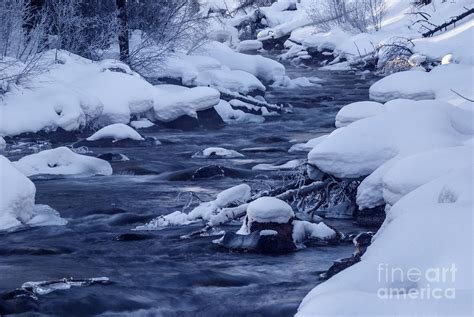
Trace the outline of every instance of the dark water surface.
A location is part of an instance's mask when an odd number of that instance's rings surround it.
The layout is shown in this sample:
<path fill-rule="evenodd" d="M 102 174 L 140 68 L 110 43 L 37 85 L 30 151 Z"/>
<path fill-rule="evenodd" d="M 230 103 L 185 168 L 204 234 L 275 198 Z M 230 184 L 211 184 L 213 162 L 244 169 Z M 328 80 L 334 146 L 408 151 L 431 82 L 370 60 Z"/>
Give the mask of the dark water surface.
<path fill-rule="evenodd" d="M 227 252 L 211 242 L 216 236 L 181 239 L 180 236 L 201 228 L 202 224 L 145 232 L 147 239 L 138 241 L 116 241 L 115 236 L 125 233 L 159 215 L 182 209 L 190 195 L 186 193 L 195 192 L 203 200 L 212 199 L 220 190 L 245 182 L 255 188 L 270 178 L 274 183 L 283 182 L 280 172 L 253 172 L 250 167 L 260 163 L 278 164 L 292 159 L 305 157 L 304 153 L 288 154 L 288 150 L 294 140 L 304 141 L 332 130 L 335 115 L 341 106 L 350 102 L 368 99 L 368 87 L 373 80 L 350 72 L 326 72 L 287 66 L 290 77 L 305 76 L 317 76 L 325 80 L 320 87 L 289 89 L 269 89 L 266 96 L 270 102 L 288 102 L 294 106 L 294 113 L 269 118 L 262 124 L 227 125 L 219 130 L 198 129 L 193 131 L 161 130 L 143 134 L 158 138 L 163 145 L 144 147 L 105 148 L 90 148 L 94 155 L 109 152 L 123 153 L 132 160 L 125 162 L 112 163 L 115 174 L 107 177 L 57 178 L 38 178 L 34 180 L 37 190 L 37 203 L 50 205 L 69 221 L 68 225 L 60 227 L 39 227 L 0 235 L 0 293 L 20 287 L 24 282 L 48 280 L 67 277 L 82 278 L 106 276 L 113 282 L 109 285 L 98 285 L 60 290 L 40 297 L 37 303 L 37 314 L 60 316 L 112 315 L 165 316 L 292 316 L 305 294 L 319 282 L 318 273 L 328 268 L 335 259 L 348 256 L 353 252 L 353 246 L 347 245 L 308 248 L 288 255 L 274 256 Z M 167 181 L 166 173 L 209 165 L 217 164 L 242 170 L 237 176 L 198 180 Z M 240 151 L 246 158 L 221 160 L 191 159 L 191 154 L 210 146 L 219 146 Z M 344 233 L 364 230 L 347 220 L 327 221 Z M 245 148 L 266 147 L 271 149 L 264 151 L 245 150 Z M 237 230 L 238 226 L 225 226 L 223 230 Z"/>

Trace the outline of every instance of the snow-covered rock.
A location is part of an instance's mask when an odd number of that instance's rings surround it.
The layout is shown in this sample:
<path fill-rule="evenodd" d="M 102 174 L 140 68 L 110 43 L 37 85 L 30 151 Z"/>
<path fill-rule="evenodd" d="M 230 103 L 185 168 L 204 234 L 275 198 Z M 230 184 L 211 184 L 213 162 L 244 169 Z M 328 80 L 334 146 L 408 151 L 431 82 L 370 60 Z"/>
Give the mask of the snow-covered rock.
<path fill-rule="evenodd" d="M 200 72 L 195 80 L 195 84 L 199 86 L 207 86 L 215 88 L 219 90 L 228 90 L 246 95 L 251 92 L 258 91 L 264 92 L 266 88 L 255 76 L 248 72 L 240 70 L 231 70 L 223 67 L 219 69 L 213 69 Z"/>
<path fill-rule="evenodd" d="M 174 90 L 170 90 L 170 85 L 158 85 L 154 87 L 160 92 L 160 99 L 154 104 L 154 115 L 157 120 L 168 122 L 185 115 L 195 118 L 197 118 L 197 112 L 211 108 L 219 103 L 220 99 L 220 93 L 215 89 L 207 87 L 200 87 L 190 88 L 179 86 L 175 86 Z"/>
<path fill-rule="evenodd" d="M 113 171 L 111 166 L 107 161 L 92 157 L 75 153 L 66 147 L 59 147 L 51 150 L 45 150 L 35 154 L 28 155 L 13 163 L 15 167 L 25 175 L 29 176 L 41 174 L 60 175 L 111 175 Z"/>
<path fill-rule="evenodd" d="M 374 116 L 381 113 L 384 109 L 383 104 L 377 102 L 367 101 L 361 101 L 352 103 L 345 106 L 337 113 L 335 125 L 338 128 L 346 126 L 353 122 L 369 117 Z"/>
<path fill-rule="evenodd" d="M 234 150 L 230 150 L 220 147 L 210 147 L 196 153 L 191 157 L 194 158 L 239 158 L 244 157 L 244 155 Z"/>
<path fill-rule="evenodd" d="M 33 216 L 33 210 L 36 190 L 35 185 L 12 164 L 8 159 L 1 155 L 0 156 L 0 230 L 4 230 L 18 226 L 30 220 Z"/>
<path fill-rule="evenodd" d="M 141 119 L 133 121 L 130 122 L 130 125 L 135 129 L 139 129 L 148 128 L 155 125 L 154 124 L 154 123 L 149 120 L 145 118 L 141 118 Z"/>
<path fill-rule="evenodd" d="M 225 123 L 261 123 L 265 121 L 264 117 L 248 113 L 238 109 L 234 109 L 229 102 L 224 100 L 220 100 L 218 104 L 214 108 Z"/>
<path fill-rule="evenodd" d="M 230 48 L 224 44 L 217 42 L 211 42 L 204 45 L 199 50 L 218 60 L 221 64 L 226 66 L 233 70 L 241 70 L 252 74 L 256 77 L 265 82 L 272 82 L 285 75 L 285 67 L 281 64 L 273 60 L 257 55 L 248 55 L 235 52 Z"/>
<path fill-rule="evenodd" d="M 269 222 L 280 223 L 287 223 L 294 217 L 294 213 L 290 205 L 283 201 L 279 199 L 271 197 L 261 197 L 250 203 L 247 208 L 247 217 L 250 227 L 252 222 L 256 222 L 265 223 Z"/>
<path fill-rule="evenodd" d="M 293 223 L 293 241 L 297 244 L 302 243 L 309 239 L 323 239 L 321 240 L 331 239 L 335 238 L 337 233 L 331 228 L 322 222 L 318 223 L 312 223 L 307 221 L 295 220 Z"/>
<path fill-rule="evenodd" d="M 139 133 L 129 126 L 125 124 L 121 123 L 115 123 L 117 124 L 112 124 L 105 127 L 96 132 L 85 140 L 90 141 L 95 141 L 103 139 L 112 139 L 113 141 L 117 141 L 121 140 L 128 139 L 139 141 L 144 140 L 144 139 Z"/>

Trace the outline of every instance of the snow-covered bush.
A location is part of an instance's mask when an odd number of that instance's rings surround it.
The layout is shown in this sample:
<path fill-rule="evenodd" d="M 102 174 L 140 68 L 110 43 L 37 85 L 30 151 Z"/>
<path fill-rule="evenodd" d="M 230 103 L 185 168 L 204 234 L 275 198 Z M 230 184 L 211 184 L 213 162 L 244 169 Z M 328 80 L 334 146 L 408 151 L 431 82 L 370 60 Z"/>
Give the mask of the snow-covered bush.
<path fill-rule="evenodd" d="M 315 26 L 316 26 L 321 30 L 327 32 L 334 26 L 338 26 L 348 30 L 356 30 L 360 32 L 366 32 L 371 28 L 377 31 L 381 28 L 382 19 L 386 13 L 385 0 L 326 0 L 319 2 L 310 9 L 310 16 Z"/>

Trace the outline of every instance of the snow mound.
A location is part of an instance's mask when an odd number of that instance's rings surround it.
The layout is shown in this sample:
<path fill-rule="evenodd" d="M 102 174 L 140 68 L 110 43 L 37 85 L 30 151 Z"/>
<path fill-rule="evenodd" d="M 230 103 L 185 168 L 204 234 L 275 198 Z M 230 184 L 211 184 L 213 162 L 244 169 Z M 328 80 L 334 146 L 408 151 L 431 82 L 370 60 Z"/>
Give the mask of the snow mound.
<path fill-rule="evenodd" d="M 450 89 L 454 89 L 459 93 L 469 96 L 473 95 L 473 83 L 472 74 L 474 71 L 474 66 L 454 64 L 449 64 L 436 67 L 431 71 L 427 72 L 415 70 L 396 73 L 388 76 L 378 81 L 371 86 L 369 92 L 371 99 L 382 102 L 388 101 L 393 99 L 402 98 L 417 100 L 430 99 L 440 99 L 457 104 L 465 101 L 457 95 Z"/>
<path fill-rule="evenodd" d="M 191 157 L 194 158 L 239 158 L 244 157 L 244 155 L 234 150 L 230 150 L 220 147 L 210 147 L 196 153 Z"/>
<path fill-rule="evenodd" d="M 213 69 L 200 72 L 195 81 L 196 85 L 201 86 L 209 86 L 221 90 L 228 90 L 240 93 L 245 95 L 254 91 L 265 91 L 265 87 L 253 74 L 239 70 L 232 70 L 223 68 L 221 69 Z"/>
<path fill-rule="evenodd" d="M 211 108 L 219 103 L 220 97 L 220 93 L 215 89 L 207 87 L 202 87 L 188 88 L 179 86 L 170 92 L 168 88 L 172 85 L 158 85 L 154 87 L 160 92 L 160 99 L 154 104 L 154 114 L 156 119 L 161 121 L 168 122 L 185 115 L 195 118 L 197 118 L 197 112 Z"/>
<path fill-rule="evenodd" d="M 377 102 L 367 101 L 362 101 L 349 104 L 345 106 L 337 113 L 335 125 L 338 128 L 346 126 L 353 122 L 366 118 L 380 114 L 384 109 L 383 104 Z"/>
<path fill-rule="evenodd" d="M 13 163 L 17 169 L 21 171 L 24 175 L 29 176 L 41 174 L 60 175 L 112 175 L 112 168 L 108 162 L 97 158 L 78 154 L 65 147 L 59 147 L 51 150 L 45 150 L 35 154 L 28 155 Z"/>
<path fill-rule="evenodd" d="M 248 205 L 247 210 L 247 217 L 249 224 L 253 222 L 268 223 L 266 222 L 283 223 L 287 223 L 295 216 L 293 211 L 290 205 L 283 201 L 279 199 L 271 197 L 262 197 L 253 201 Z"/>
<path fill-rule="evenodd" d="M 343 178 L 355 178 L 369 175 L 386 162 L 397 156 L 405 156 L 432 149 L 460 145 L 472 136 L 474 115 L 472 111 L 464 110 L 441 101 L 420 101 L 396 100 L 385 104 L 387 110 L 378 115 L 357 121 L 345 127 L 336 130 L 308 154 L 309 163 L 316 166 L 323 171 L 332 175 Z"/>
<path fill-rule="evenodd" d="M 148 128 L 155 125 L 154 124 L 154 123 L 149 120 L 145 118 L 141 118 L 141 119 L 133 121 L 130 122 L 130 125 L 135 129 L 139 129 Z"/>
<path fill-rule="evenodd" d="M 380 316 L 389 312 L 395 315 L 463 315 L 468 316 L 472 314 L 473 278 L 472 271 L 473 261 L 469 253 L 472 248 L 472 225 L 474 169 L 472 165 L 467 168 L 455 170 L 419 187 L 398 201 L 390 210 L 384 223 L 359 263 L 341 272 L 315 288 L 305 297 L 298 310 L 297 316 L 314 316 L 316 312 L 322 316 L 356 315 L 361 316 L 375 315 Z"/>
<path fill-rule="evenodd" d="M 474 150 L 473 146 L 461 146 L 459 147 L 451 147 L 433 150 L 424 152 L 405 158 L 393 165 L 383 177 L 383 198 L 389 205 L 393 205 L 404 196 L 419 187 L 431 181 L 456 169 L 461 169 L 469 167 L 473 164 Z"/>
<path fill-rule="evenodd" d="M 30 220 L 33 216 L 33 211 L 36 189 L 34 184 L 24 175 L 18 170 L 14 166 L 8 159 L 1 155 L 0 156 L 0 211 L 0 230 L 4 230 L 18 226 Z"/>
<path fill-rule="evenodd" d="M 112 124 L 105 127 L 96 132 L 85 140 L 90 141 L 95 141 L 103 139 L 113 139 L 114 142 L 121 140 L 128 139 L 140 141 L 144 139 L 139 133 L 129 126 L 122 123 L 115 123 L 117 124 Z"/>
<path fill-rule="evenodd" d="M 224 44 L 214 41 L 204 45 L 198 50 L 218 60 L 223 65 L 228 67 L 233 70 L 239 70 L 247 72 L 254 75 L 256 77 L 265 82 L 272 82 L 285 75 L 285 67 L 281 64 L 273 60 L 257 55 L 248 55 L 235 52 L 230 48 Z"/>

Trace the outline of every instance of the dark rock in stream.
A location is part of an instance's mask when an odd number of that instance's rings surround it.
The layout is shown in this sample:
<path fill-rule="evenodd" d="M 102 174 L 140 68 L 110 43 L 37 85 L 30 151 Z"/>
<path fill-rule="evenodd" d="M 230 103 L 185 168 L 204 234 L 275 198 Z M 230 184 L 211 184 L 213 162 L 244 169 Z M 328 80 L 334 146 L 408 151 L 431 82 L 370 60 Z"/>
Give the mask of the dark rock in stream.
<path fill-rule="evenodd" d="M 219 165 L 210 165 L 202 167 L 195 169 L 188 169 L 181 171 L 176 172 L 166 175 L 166 179 L 173 181 L 182 181 L 213 178 L 220 177 L 241 178 L 245 178 L 254 175 L 254 173 L 250 171 L 242 169 L 232 168 L 227 167 Z"/>
<path fill-rule="evenodd" d="M 379 206 L 372 209 L 355 210 L 353 216 L 356 222 L 357 223 L 362 226 L 372 228 L 379 228 L 385 220 L 386 215 L 384 210 L 385 206 Z"/>
<path fill-rule="evenodd" d="M 113 153 L 107 152 L 109 153 L 104 153 L 97 156 L 99 158 L 110 162 L 114 162 L 127 161 L 130 159 L 123 154 L 119 153 Z"/>
<path fill-rule="evenodd" d="M 339 259 L 335 261 L 331 267 L 324 273 L 320 275 L 323 279 L 328 279 L 340 272 L 353 265 L 357 263 L 361 260 L 361 256 L 365 253 L 368 247 L 371 243 L 374 232 L 365 232 L 357 235 L 353 240 L 356 250 L 351 257 Z"/>
<path fill-rule="evenodd" d="M 231 232 L 226 233 L 220 242 L 220 245 L 228 249 L 235 251 L 253 252 L 265 254 L 282 254 L 294 251 L 296 247 L 292 240 L 281 234 L 271 235 L 261 235 L 261 231 L 255 231 L 247 235 L 241 235 Z"/>
<path fill-rule="evenodd" d="M 153 239 L 153 236 L 151 235 L 146 234 L 130 233 L 124 233 L 126 234 L 121 234 L 115 237 L 115 240 L 118 241 L 139 241 Z"/>
<path fill-rule="evenodd" d="M 222 119 L 218 114 L 214 107 L 201 111 L 197 111 L 197 118 L 192 117 L 185 115 L 181 116 L 174 120 L 167 122 L 160 123 L 161 125 L 167 128 L 172 129 L 177 129 L 185 131 L 193 130 L 199 127 L 210 128 L 221 128 L 225 125 Z"/>

